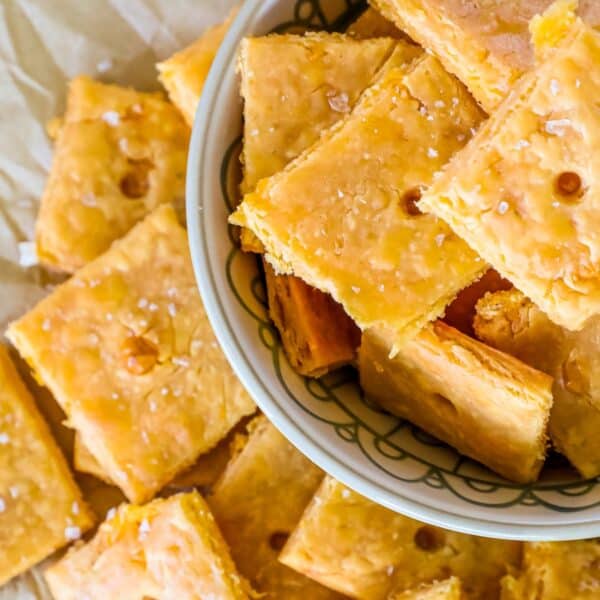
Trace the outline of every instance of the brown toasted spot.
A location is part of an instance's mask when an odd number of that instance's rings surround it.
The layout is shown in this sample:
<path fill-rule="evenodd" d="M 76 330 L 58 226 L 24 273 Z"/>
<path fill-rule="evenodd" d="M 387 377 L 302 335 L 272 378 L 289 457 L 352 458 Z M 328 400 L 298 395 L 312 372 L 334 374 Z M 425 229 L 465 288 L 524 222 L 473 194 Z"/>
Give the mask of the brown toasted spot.
<path fill-rule="evenodd" d="M 135 160 L 129 159 L 129 171 L 121 178 L 120 186 L 122 193 L 127 197 L 133 199 L 141 198 L 147 194 L 150 188 L 149 173 L 154 167 L 153 163 L 146 159 Z"/>
<path fill-rule="evenodd" d="M 419 188 L 413 188 L 405 193 L 402 200 L 404 208 L 407 213 L 412 216 L 418 216 L 423 214 L 417 205 L 417 203 L 421 198 L 421 192 Z"/>
<path fill-rule="evenodd" d="M 134 375 L 141 375 L 146 373 L 152 369 L 156 364 L 158 360 L 158 349 L 151 341 L 139 336 L 129 336 L 123 343 L 121 349 L 122 354 L 127 370 Z"/>
<path fill-rule="evenodd" d="M 270 536 L 269 540 L 269 544 L 272 549 L 278 552 L 282 550 L 289 537 L 289 533 L 281 531 L 276 531 Z"/>
<path fill-rule="evenodd" d="M 414 541 L 417 547 L 428 552 L 433 552 L 442 548 L 445 544 L 445 533 L 441 530 L 431 526 L 425 525 L 417 530 L 414 537 Z"/>
<path fill-rule="evenodd" d="M 563 195 L 573 195 L 580 191 L 582 184 L 580 176 L 574 172 L 566 171 L 559 175 L 556 180 L 556 187 L 558 192 Z"/>

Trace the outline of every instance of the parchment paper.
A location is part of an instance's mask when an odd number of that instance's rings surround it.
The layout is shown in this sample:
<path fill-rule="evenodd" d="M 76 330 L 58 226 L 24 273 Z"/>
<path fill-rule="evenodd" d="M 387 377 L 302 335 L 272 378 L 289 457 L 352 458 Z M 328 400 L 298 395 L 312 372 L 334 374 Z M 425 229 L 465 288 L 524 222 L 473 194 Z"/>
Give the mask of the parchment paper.
<path fill-rule="evenodd" d="M 52 288 L 58 279 L 36 265 L 31 243 L 38 204 L 51 161 L 52 147 L 44 129 L 47 121 L 63 112 L 67 80 L 84 73 L 108 82 L 131 85 L 141 90 L 159 88 L 154 64 L 193 41 L 207 27 L 224 19 L 236 0 L 0 0 L 0 331 L 4 332 L 7 323 L 24 312 Z M 38 570 L 18 578 L 0 590 L 0 600 L 33 600 L 49 598 Z"/>

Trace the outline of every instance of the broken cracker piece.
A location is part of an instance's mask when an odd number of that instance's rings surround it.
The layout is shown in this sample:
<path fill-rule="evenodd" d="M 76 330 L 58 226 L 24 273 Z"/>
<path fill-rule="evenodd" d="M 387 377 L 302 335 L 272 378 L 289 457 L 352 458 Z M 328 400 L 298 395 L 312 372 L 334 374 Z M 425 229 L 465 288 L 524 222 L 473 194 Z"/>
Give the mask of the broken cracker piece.
<path fill-rule="evenodd" d="M 580 332 L 571 332 L 553 323 L 535 304 L 519 291 L 513 290 L 485 295 L 477 304 L 477 313 L 474 323 L 475 334 L 484 342 L 516 357 L 535 368 L 545 372 L 554 378 L 553 388 L 554 402 L 549 421 L 549 434 L 556 448 L 563 453 L 585 478 L 600 476 L 600 445 L 597 434 L 600 427 L 600 378 L 599 344 L 600 336 L 600 317 L 589 320 Z"/>
<path fill-rule="evenodd" d="M 278 555 L 289 535 L 296 525 L 323 477 L 323 472 L 300 453 L 262 416 L 253 423 L 252 431 L 246 445 L 237 457 L 232 460 L 208 500 L 210 506 L 225 539 L 230 545 L 232 556 L 242 575 L 246 577 L 261 596 L 267 599 L 301 600 L 307 598 L 314 600 L 331 600 L 341 598 L 339 594 L 296 572 L 278 561 Z"/>
<path fill-rule="evenodd" d="M 94 523 L 95 517 L 84 501 L 63 456 L 10 358 L 6 347 L 0 345 L 0 586 L 15 576 L 25 571 L 60 548 L 81 537 Z"/>
<path fill-rule="evenodd" d="M 56 600 L 103 600 L 110 598 L 142 599 L 147 598 L 171 598 L 179 600 L 204 600 L 210 598 L 226 600 L 247 600 L 252 594 L 247 583 L 238 574 L 209 508 L 197 491 L 154 501 L 144 506 L 123 505 L 102 524 L 92 540 L 85 544 L 74 548 L 61 559 L 46 570 L 45 577 Z"/>
<path fill-rule="evenodd" d="M 292 367 L 299 373 L 307 376 L 318 377 L 331 370 L 354 361 L 360 341 L 360 331 L 344 311 L 342 307 L 326 294 L 309 286 L 299 278 L 289 275 L 276 275 L 268 261 L 263 261 L 265 273 L 270 316 L 280 333 L 284 349 Z"/>
<path fill-rule="evenodd" d="M 279 273 L 291 273 L 332 296 L 362 329 L 383 324 L 407 338 L 438 316 L 459 291 L 474 280 L 486 269 L 486 265 L 438 218 L 421 214 L 415 205 L 422 190 L 432 183 L 435 173 L 467 140 L 482 114 L 463 86 L 444 71 L 433 57 L 423 57 L 408 65 L 400 55 L 399 65 L 391 68 L 366 92 L 348 117 L 325 133 L 318 143 L 276 175 L 261 182 L 255 192 L 248 194 L 230 219 L 232 223 L 250 228 L 265 246 L 268 259 Z"/>
<path fill-rule="evenodd" d="M 127 88 L 103 84 L 82 76 L 71 81 L 64 120 L 58 131 L 51 170 L 41 202 L 36 228 L 37 255 L 46 266 L 69 272 L 73 272 L 106 251 L 113 241 L 127 233 L 131 227 L 159 205 L 183 198 L 189 130 L 177 110 L 158 93 L 143 93 Z"/>
<path fill-rule="evenodd" d="M 523 569 L 519 576 L 507 575 L 502 580 L 501 600 L 594 600 L 599 597 L 600 585 L 600 545 L 597 540 L 581 540 L 583 541 L 525 543 Z"/>
<path fill-rule="evenodd" d="M 254 412 L 255 405 L 234 374 L 217 342 L 201 302 L 190 259 L 186 232 L 178 222 L 173 207 L 164 204 L 112 246 L 110 250 L 82 269 L 11 326 L 7 334 L 40 378 L 50 389 L 66 413 L 72 427 L 80 433 L 86 445 L 109 478 L 121 488 L 131 501 L 142 502 L 150 498 L 167 483 L 195 462 L 198 456 L 214 447 L 241 418 Z"/>
<path fill-rule="evenodd" d="M 521 542 L 487 539 L 449 531 L 421 523 L 378 505 L 357 494 L 331 478 L 326 477 L 284 549 L 279 559 L 285 564 L 326 585 L 359 600 L 385 600 L 391 592 L 397 593 L 454 575 L 460 578 L 468 598 L 497 598 L 500 577 L 507 572 L 507 567 L 519 565 L 521 553 Z"/>
<path fill-rule="evenodd" d="M 370 330 L 364 334 L 359 354 L 361 387 L 387 410 L 414 423 L 432 435 L 455 447 L 458 451 L 480 462 L 510 480 L 523 483 L 536 480 L 545 459 L 547 440 L 547 425 L 552 404 L 551 378 L 509 355 L 488 347 L 438 320 L 401 347 L 397 354 L 390 358 L 391 350 L 397 343 L 393 335 L 384 329 Z"/>
<path fill-rule="evenodd" d="M 179 110 L 189 126 L 193 126 L 197 106 L 207 77 L 213 61 L 224 38 L 231 24 L 237 13 L 237 6 L 229 14 L 223 23 L 210 27 L 192 44 L 156 65 L 159 72 L 159 79 L 167 91 L 170 99 Z"/>

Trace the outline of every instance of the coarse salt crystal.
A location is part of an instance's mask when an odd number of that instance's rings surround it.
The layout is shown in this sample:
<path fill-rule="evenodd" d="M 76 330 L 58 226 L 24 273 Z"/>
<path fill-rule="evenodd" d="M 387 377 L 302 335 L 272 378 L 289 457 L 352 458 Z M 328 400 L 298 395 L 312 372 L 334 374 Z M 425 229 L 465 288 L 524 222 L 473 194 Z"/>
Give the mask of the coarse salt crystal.
<path fill-rule="evenodd" d="M 176 356 L 172 358 L 173 365 L 174 364 L 183 367 L 188 367 L 190 363 L 188 358 L 186 357 L 180 356 L 178 357 Z"/>
<path fill-rule="evenodd" d="M 72 504 L 71 509 L 72 514 L 77 515 L 78 515 L 80 511 L 78 502 L 74 501 Z"/>
<path fill-rule="evenodd" d="M 0 433 L 0 445 L 6 445 L 9 443 L 10 439 L 10 437 L 5 433 Z"/>
<path fill-rule="evenodd" d="M 148 300 L 145 298 L 140 298 L 140 299 L 137 304 L 138 307 L 140 308 L 144 308 L 148 306 Z"/>
<path fill-rule="evenodd" d="M 157 409 L 157 405 L 155 401 L 154 400 L 150 400 L 149 404 L 149 408 L 150 412 L 154 413 Z"/>
<path fill-rule="evenodd" d="M 154 312 L 158 311 L 159 306 L 155 303 L 150 303 L 148 306 L 149 311 Z"/>
<path fill-rule="evenodd" d="M 502 215 L 506 213 L 508 211 L 509 207 L 508 203 L 505 201 L 500 201 L 498 204 L 497 208 L 497 212 Z"/>
<path fill-rule="evenodd" d="M 167 289 L 167 296 L 170 298 L 174 298 L 177 294 L 177 290 L 175 287 L 171 287 Z"/>
<path fill-rule="evenodd" d="M 80 538 L 81 536 L 81 531 L 80 527 L 69 525 L 64 530 L 64 535 L 67 540 L 76 540 Z"/>
<path fill-rule="evenodd" d="M 102 120 L 111 126 L 118 126 L 120 123 L 120 116 L 118 112 L 114 111 L 107 111 L 102 114 Z"/>
<path fill-rule="evenodd" d="M 49 319 L 47 318 L 43 320 L 41 327 L 43 331 L 49 331 L 51 328 L 51 323 Z"/>
<path fill-rule="evenodd" d="M 27 268 L 38 264 L 38 259 L 37 255 L 35 242 L 31 241 L 18 242 L 19 262 L 20 266 Z"/>
<path fill-rule="evenodd" d="M 175 317 L 177 313 L 177 310 L 175 304 L 171 303 L 170 302 L 167 306 L 167 308 L 168 312 L 171 317 Z"/>
<path fill-rule="evenodd" d="M 446 237 L 446 235 L 442 233 L 435 236 L 435 242 L 438 247 L 442 246 L 443 243 Z"/>
<path fill-rule="evenodd" d="M 112 59 L 108 58 L 105 58 L 98 62 L 96 66 L 98 72 L 100 73 L 104 73 L 108 71 L 112 68 L 114 64 Z"/>
<path fill-rule="evenodd" d="M 6 504 L 3 498 L 0 497 L 0 513 L 4 512 L 6 508 Z"/>
<path fill-rule="evenodd" d="M 438 157 L 438 153 L 439 154 L 437 150 L 431 147 L 429 147 L 427 151 L 427 155 L 429 158 L 433 158 Z"/>
<path fill-rule="evenodd" d="M 114 517 L 116 513 L 116 508 L 114 507 L 112 507 L 107 511 L 106 516 L 106 520 L 110 520 Z"/>
<path fill-rule="evenodd" d="M 515 145 L 515 149 L 519 150 L 530 146 L 530 142 L 524 139 L 520 139 Z"/>
<path fill-rule="evenodd" d="M 551 93 L 553 96 L 557 96 L 560 91 L 560 87 L 559 83 L 556 79 L 552 79 L 550 83 L 550 89 Z"/>
<path fill-rule="evenodd" d="M 143 539 L 147 534 L 150 530 L 150 525 L 147 519 L 143 519 L 140 524 L 138 530 L 140 539 Z"/>
<path fill-rule="evenodd" d="M 394 571 L 394 565 L 389 565 L 386 570 L 387 575 L 390 577 L 391 577 Z"/>
<path fill-rule="evenodd" d="M 444 108 L 445 106 L 445 102 L 442 100 L 437 100 L 434 102 L 434 106 L 437 108 Z"/>
<path fill-rule="evenodd" d="M 545 126 L 545 131 L 550 134 L 559 136 L 563 136 L 565 132 L 564 129 L 572 124 L 571 123 L 570 119 L 557 119 L 546 121 Z"/>
<path fill-rule="evenodd" d="M 328 103 L 331 109 L 337 112 L 344 113 L 349 112 L 350 109 L 349 104 L 349 99 L 348 94 L 344 92 L 341 92 L 337 94 L 328 94 Z"/>
<path fill-rule="evenodd" d="M 18 486 L 14 485 L 9 487 L 9 491 L 11 498 L 15 499 L 18 498 L 20 492 Z"/>
<path fill-rule="evenodd" d="M 349 490 L 344 488 L 341 493 L 342 497 L 347 499 L 348 498 L 350 497 L 350 492 Z"/>
<path fill-rule="evenodd" d="M 353 292 L 357 294 L 360 293 L 360 287 L 356 286 L 352 286 L 351 288 Z"/>

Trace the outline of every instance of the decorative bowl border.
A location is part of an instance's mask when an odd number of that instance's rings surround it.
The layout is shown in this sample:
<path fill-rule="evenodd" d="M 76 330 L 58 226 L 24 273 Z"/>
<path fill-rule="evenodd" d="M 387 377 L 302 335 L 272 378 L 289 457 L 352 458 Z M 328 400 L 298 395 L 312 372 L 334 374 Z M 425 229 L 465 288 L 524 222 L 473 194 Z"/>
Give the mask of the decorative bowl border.
<path fill-rule="evenodd" d="M 387 415 L 360 392 L 352 369 L 343 369 L 319 379 L 302 378 L 292 372 L 284 356 L 276 330 L 268 318 L 262 278 L 257 260 L 255 275 L 243 284 L 237 277 L 240 268 L 245 272 L 251 259 L 239 249 L 233 228 L 227 225 L 226 258 L 220 274 L 211 262 L 210 228 L 206 214 L 210 202 L 215 202 L 214 191 L 201 176 L 207 157 L 207 141 L 218 133 L 205 115 L 213 115 L 217 108 L 216 97 L 233 66 L 237 44 L 266 1 L 247 0 L 230 30 L 216 58 L 199 105 L 191 143 L 187 183 L 187 216 L 192 258 L 199 286 L 208 315 L 224 350 L 235 371 L 264 412 L 285 435 L 314 462 L 356 491 L 399 512 L 433 524 L 474 534 L 515 539 L 573 539 L 600 535 L 600 492 L 600 478 L 572 481 L 550 480 L 524 486 L 503 480 L 476 463 L 463 457 L 405 421 Z M 312 29 L 339 30 L 356 16 L 364 5 L 360 0 L 342 0 L 342 9 L 335 18 L 330 18 L 320 0 L 296 0 L 292 18 L 269 29 L 279 32 Z M 224 304 L 216 282 L 225 276 L 228 292 L 253 324 L 265 357 L 269 359 L 283 397 L 273 394 L 256 365 L 257 357 L 249 355 L 236 331 L 235 318 Z M 218 185 L 226 214 L 232 210 L 237 200 L 237 187 L 234 174 L 239 169 L 238 152 L 241 142 L 238 131 L 223 153 L 218 176 Z M 337 440 L 356 447 L 373 469 L 373 477 L 368 477 L 336 452 L 323 436 L 330 436 L 333 431 Z M 291 402 L 315 422 L 315 431 L 305 431 L 290 412 Z M 403 461 L 411 466 L 400 473 L 392 467 Z M 427 460 L 418 452 L 425 449 L 436 457 L 436 461 Z M 471 511 L 452 511 L 463 502 Z M 390 479 L 398 483 L 395 490 L 390 489 Z M 424 490 L 429 490 L 433 497 L 424 497 Z"/>

